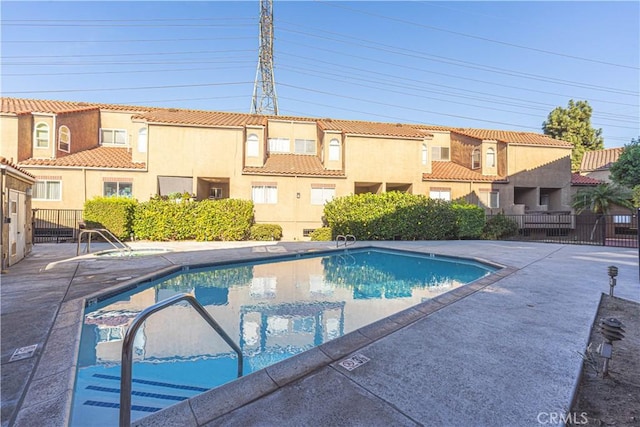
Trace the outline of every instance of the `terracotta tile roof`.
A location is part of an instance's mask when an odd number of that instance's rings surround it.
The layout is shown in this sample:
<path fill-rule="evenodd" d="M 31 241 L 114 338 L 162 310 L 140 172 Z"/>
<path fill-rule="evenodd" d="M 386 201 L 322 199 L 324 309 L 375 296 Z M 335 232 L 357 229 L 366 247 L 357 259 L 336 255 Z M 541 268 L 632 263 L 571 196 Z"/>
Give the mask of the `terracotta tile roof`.
<path fill-rule="evenodd" d="M 432 161 L 432 172 L 429 174 L 423 174 L 423 180 L 428 181 L 462 181 L 467 182 L 471 181 L 478 182 L 508 182 L 507 178 L 495 175 L 491 176 L 483 175 L 477 171 L 465 167 L 453 162 L 445 161 Z"/>
<path fill-rule="evenodd" d="M 35 178 L 35 176 L 27 171 L 21 168 L 20 167 L 4 157 L 0 157 L 0 165 L 4 165 L 12 168 L 20 172 L 21 173 L 33 178 Z"/>
<path fill-rule="evenodd" d="M 149 122 L 156 123 L 185 125 L 241 127 L 247 125 L 261 125 L 266 126 L 268 116 L 245 114 L 196 110 L 176 109 L 158 109 L 137 115 L 132 118 Z"/>
<path fill-rule="evenodd" d="M 545 135 L 536 133 L 528 132 L 483 129 L 465 128 L 451 128 L 451 132 L 479 139 L 490 139 L 506 143 L 514 143 L 532 145 L 557 146 L 560 147 L 572 147 L 571 143 L 565 141 L 554 139 Z"/>
<path fill-rule="evenodd" d="M 571 185 L 580 186 L 595 186 L 603 183 L 603 181 L 576 173 L 572 173 L 571 178 Z"/>
<path fill-rule="evenodd" d="M 308 155 L 286 154 L 276 154 L 269 157 L 265 163 L 264 167 L 245 167 L 243 173 L 254 174 L 293 175 L 312 176 L 325 176 L 344 177 L 344 172 L 337 170 L 325 170 L 317 156 Z"/>
<path fill-rule="evenodd" d="M 30 159 L 20 162 L 21 167 L 36 166 L 73 167 L 106 168 L 125 169 L 146 169 L 145 163 L 133 163 L 131 154 L 127 148 L 101 146 L 55 159 Z"/>
<path fill-rule="evenodd" d="M 397 124 L 374 122 L 325 119 L 318 119 L 318 125 L 323 130 L 333 130 L 348 134 L 401 137 L 418 138 L 423 138 L 430 135 L 427 127 L 408 124 Z"/>
<path fill-rule="evenodd" d="M 622 147 L 591 151 L 586 151 L 583 156 L 580 168 L 581 171 L 593 171 L 601 169 L 609 169 L 612 163 L 615 163 L 618 159 L 624 148 Z"/>
<path fill-rule="evenodd" d="M 54 113 L 59 114 L 98 109 L 100 108 L 109 110 L 128 111 L 134 112 L 141 111 L 146 111 L 154 108 L 151 107 L 142 107 L 107 104 L 66 101 L 44 100 L 40 100 L 13 98 L 2 97 L 0 100 L 0 113 L 5 113 L 20 114 L 32 112 L 47 113 Z"/>

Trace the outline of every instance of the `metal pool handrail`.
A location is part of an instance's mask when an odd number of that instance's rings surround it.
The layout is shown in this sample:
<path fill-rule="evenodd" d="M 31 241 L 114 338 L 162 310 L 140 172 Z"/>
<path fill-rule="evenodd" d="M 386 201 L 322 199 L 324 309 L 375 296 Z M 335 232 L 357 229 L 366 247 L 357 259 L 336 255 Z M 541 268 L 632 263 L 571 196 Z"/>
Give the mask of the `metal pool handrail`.
<path fill-rule="evenodd" d="M 163 309 L 180 301 L 187 301 L 200 315 L 223 339 L 234 351 L 238 356 L 238 377 L 241 377 L 243 372 L 243 358 L 241 349 L 239 347 L 195 298 L 191 294 L 182 293 L 159 302 L 154 305 L 147 308 L 141 312 L 134 318 L 125 335 L 122 348 L 121 365 L 120 406 L 119 423 L 120 427 L 129 427 L 131 422 L 131 400 L 132 382 L 133 344 L 136 333 L 144 321 L 151 315 Z"/>
<path fill-rule="evenodd" d="M 94 234 L 98 234 L 106 241 L 110 244 L 117 250 L 122 251 L 131 252 L 131 248 L 125 243 L 120 240 L 111 232 L 107 229 L 81 229 L 78 236 L 77 249 L 77 255 L 80 255 L 80 248 L 82 237 L 85 233 L 89 235 L 86 248 L 86 252 L 90 253 L 91 235 Z M 115 244 L 114 241 L 120 244 L 120 247 Z M 113 241 L 109 239 L 113 239 Z"/>
<path fill-rule="evenodd" d="M 351 234 L 346 234 L 348 235 L 340 235 L 336 236 L 336 247 L 339 247 L 341 241 L 343 241 L 345 247 L 349 245 L 350 244 L 355 244 L 356 242 L 356 238 L 355 236 Z"/>

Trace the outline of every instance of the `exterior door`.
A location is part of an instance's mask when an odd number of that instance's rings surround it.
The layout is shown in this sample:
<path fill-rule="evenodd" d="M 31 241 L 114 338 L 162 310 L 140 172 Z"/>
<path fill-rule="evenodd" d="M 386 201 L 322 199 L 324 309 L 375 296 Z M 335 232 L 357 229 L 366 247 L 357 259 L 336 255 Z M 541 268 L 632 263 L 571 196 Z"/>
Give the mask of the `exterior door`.
<path fill-rule="evenodd" d="M 9 229 L 9 266 L 14 264 L 24 258 L 26 249 L 26 194 L 12 190 L 9 190 L 9 216 L 10 220 Z"/>

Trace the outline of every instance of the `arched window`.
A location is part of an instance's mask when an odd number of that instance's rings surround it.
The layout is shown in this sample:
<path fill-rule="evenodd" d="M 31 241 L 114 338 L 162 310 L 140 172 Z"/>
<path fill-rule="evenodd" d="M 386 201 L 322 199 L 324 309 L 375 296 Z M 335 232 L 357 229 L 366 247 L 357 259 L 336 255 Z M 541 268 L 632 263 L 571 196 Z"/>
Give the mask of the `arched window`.
<path fill-rule="evenodd" d="M 340 142 L 336 139 L 332 139 L 329 144 L 329 161 L 339 161 L 340 159 Z"/>
<path fill-rule="evenodd" d="M 37 148 L 49 148 L 49 125 L 43 122 L 36 124 L 35 128 L 34 139 L 34 146 Z"/>
<path fill-rule="evenodd" d="M 472 169 L 477 169 L 481 167 L 481 152 L 479 148 L 475 148 L 472 152 Z"/>
<path fill-rule="evenodd" d="M 64 125 L 59 127 L 58 142 L 58 149 L 65 152 L 70 153 L 70 131 L 68 127 Z"/>
<path fill-rule="evenodd" d="M 492 148 L 488 148 L 486 154 L 486 166 L 489 167 L 496 167 L 495 150 Z"/>
<path fill-rule="evenodd" d="M 148 135 L 148 131 L 146 127 L 144 127 L 139 129 L 138 134 L 138 152 L 146 152 L 147 150 Z"/>
<path fill-rule="evenodd" d="M 249 157 L 258 157 L 259 155 L 259 143 L 258 136 L 255 134 L 251 134 L 247 136 L 246 147 L 246 156 Z"/>
<path fill-rule="evenodd" d="M 426 144 L 422 144 L 421 155 L 421 163 L 424 165 L 426 165 L 428 161 L 428 149 Z"/>

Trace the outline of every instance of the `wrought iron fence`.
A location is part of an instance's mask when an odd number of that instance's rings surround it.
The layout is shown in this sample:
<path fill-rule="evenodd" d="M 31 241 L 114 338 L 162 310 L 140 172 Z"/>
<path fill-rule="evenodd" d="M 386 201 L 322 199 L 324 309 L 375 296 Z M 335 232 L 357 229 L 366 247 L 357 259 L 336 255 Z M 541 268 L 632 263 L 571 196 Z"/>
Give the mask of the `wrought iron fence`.
<path fill-rule="evenodd" d="M 584 214 L 578 215 L 567 213 L 535 213 L 520 215 L 505 215 L 518 223 L 518 234 L 509 238 L 513 240 L 534 241 L 571 244 L 593 245 L 637 248 L 640 237 L 638 233 L 638 214 L 606 215 Z"/>
<path fill-rule="evenodd" d="M 33 239 L 34 243 L 58 242 L 56 243 L 71 241 L 77 239 L 78 233 L 78 223 L 83 220 L 83 210 L 65 209 L 33 209 Z"/>

